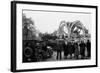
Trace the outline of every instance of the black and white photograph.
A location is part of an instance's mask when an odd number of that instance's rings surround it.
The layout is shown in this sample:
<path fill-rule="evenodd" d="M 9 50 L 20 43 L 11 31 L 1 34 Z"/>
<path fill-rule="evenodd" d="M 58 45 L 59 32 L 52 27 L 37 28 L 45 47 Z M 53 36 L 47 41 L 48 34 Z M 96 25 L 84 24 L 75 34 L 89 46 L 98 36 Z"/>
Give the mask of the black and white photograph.
<path fill-rule="evenodd" d="M 71 60 L 78 60 L 91 59 L 91 13 L 72 12 L 54 11 L 48 11 L 42 10 L 38 11 L 32 10 L 23 10 L 22 19 L 23 20 L 22 23 L 23 23 L 22 26 L 23 35 L 22 39 L 23 43 L 23 58 L 22 58 L 24 63 L 27 62 L 41 62 L 50 61 Z"/>
<path fill-rule="evenodd" d="M 11 66 L 12 72 L 23 71 L 31 71 L 46 70 L 61 69 L 78 68 L 93 67 L 97 67 L 97 6 L 82 5 L 62 4 L 52 3 L 32 2 L 27 2 L 13 1 L 12 4 L 12 14 L 11 33 L 12 39 L 11 44 L 12 42 L 11 55 Z"/>

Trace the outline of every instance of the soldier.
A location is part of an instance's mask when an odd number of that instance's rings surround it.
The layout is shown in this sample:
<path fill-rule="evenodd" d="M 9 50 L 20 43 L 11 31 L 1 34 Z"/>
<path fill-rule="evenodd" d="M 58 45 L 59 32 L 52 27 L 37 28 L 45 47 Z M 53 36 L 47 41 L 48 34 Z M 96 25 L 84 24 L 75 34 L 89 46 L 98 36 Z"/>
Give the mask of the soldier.
<path fill-rule="evenodd" d="M 68 45 L 68 53 L 70 56 L 71 59 L 72 53 L 72 43 L 70 42 L 69 41 L 67 47 Z"/>
<path fill-rule="evenodd" d="M 68 54 L 68 48 L 67 43 L 68 45 L 67 40 L 64 44 L 64 56 L 66 57 Z"/>
<path fill-rule="evenodd" d="M 84 41 L 81 41 L 80 45 L 79 43 L 80 49 L 80 53 L 83 59 L 85 57 L 85 53 L 86 43 L 85 45 Z"/>
<path fill-rule="evenodd" d="M 74 58 L 75 52 L 75 42 L 73 40 L 72 45 L 72 54 Z"/>
<path fill-rule="evenodd" d="M 86 45 L 87 48 L 88 56 L 89 57 L 91 57 L 91 43 L 88 39 Z"/>
<path fill-rule="evenodd" d="M 62 46 L 61 42 L 57 41 L 57 59 L 60 57 L 61 60 L 61 52 Z"/>
<path fill-rule="evenodd" d="M 78 47 L 78 43 L 76 41 L 74 45 L 75 47 L 75 58 L 78 59 L 79 53 Z"/>

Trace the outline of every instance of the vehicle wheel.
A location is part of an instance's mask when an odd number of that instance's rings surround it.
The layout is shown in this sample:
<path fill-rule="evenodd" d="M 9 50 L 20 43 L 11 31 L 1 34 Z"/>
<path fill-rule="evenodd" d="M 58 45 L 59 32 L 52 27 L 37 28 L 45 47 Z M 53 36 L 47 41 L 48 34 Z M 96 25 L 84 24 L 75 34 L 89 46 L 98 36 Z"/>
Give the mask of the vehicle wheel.
<path fill-rule="evenodd" d="M 24 50 L 24 53 L 25 57 L 30 57 L 31 56 L 33 51 L 32 52 L 32 48 L 28 47 L 27 46 Z"/>

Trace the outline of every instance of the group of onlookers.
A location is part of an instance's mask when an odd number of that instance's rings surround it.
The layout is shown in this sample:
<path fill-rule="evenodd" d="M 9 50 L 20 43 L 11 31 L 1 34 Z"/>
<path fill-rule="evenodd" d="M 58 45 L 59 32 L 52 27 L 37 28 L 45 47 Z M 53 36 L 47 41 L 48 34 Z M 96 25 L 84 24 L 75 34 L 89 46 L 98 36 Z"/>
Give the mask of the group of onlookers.
<path fill-rule="evenodd" d="M 68 58 L 80 59 L 91 58 L 91 43 L 88 39 L 85 43 L 84 41 L 76 42 L 73 41 L 69 42 L 65 41 L 64 43 L 58 42 L 57 45 L 57 57 L 55 58 L 60 59 L 62 59 L 62 51 L 64 52 L 64 57 L 67 58 L 69 57 L 67 56 L 71 56 Z M 62 50 L 62 49 L 63 49 L 64 50 Z"/>

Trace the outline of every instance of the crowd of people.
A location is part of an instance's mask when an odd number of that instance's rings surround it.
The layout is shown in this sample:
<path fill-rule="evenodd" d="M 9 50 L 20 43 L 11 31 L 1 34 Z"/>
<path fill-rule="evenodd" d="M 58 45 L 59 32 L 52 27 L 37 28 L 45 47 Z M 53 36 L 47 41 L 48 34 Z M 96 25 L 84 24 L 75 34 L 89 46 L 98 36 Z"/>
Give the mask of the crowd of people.
<path fill-rule="evenodd" d="M 82 41 L 78 42 L 70 41 L 72 42 L 64 42 L 63 44 L 60 42 L 57 43 L 58 47 L 57 45 L 58 49 L 57 47 L 57 55 L 56 59 L 59 60 L 57 59 L 62 59 L 62 51 L 64 52 L 64 57 L 67 58 L 69 57 L 70 59 L 74 58 L 75 59 L 82 59 L 91 58 L 91 43 L 88 39 L 86 42 Z M 64 50 L 62 50 L 62 49 L 63 49 Z"/>

